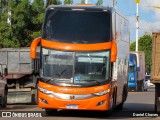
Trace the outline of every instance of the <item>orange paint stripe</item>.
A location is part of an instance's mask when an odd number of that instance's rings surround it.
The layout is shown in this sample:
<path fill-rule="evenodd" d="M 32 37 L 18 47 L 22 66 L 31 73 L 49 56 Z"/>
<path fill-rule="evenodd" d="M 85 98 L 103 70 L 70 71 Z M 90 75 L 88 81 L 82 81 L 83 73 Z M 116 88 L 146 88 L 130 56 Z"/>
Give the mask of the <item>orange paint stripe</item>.
<path fill-rule="evenodd" d="M 78 44 L 64 43 L 56 42 L 42 39 L 41 41 L 41 45 L 44 47 L 50 48 L 58 50 L 73 51 L 71 50 L 78 51 L 91 51 L 104 50 L 111 49 L 112 43 L 112 42 L 103 43 L 91 44 Z"/>

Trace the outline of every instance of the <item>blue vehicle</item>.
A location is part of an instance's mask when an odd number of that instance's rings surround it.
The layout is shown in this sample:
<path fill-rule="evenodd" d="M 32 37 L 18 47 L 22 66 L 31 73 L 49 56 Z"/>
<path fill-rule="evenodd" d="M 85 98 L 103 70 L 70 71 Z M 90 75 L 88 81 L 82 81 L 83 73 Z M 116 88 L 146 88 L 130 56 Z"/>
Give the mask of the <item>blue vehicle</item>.
<path fill-rule="evenodd" d="M 147 91 L 147 87 L 145 85 L 145 63 L 144 52 L 140 51 L 138 52 L 130 52 L 130 56 L 129 69 L 129 78 L 128 83 L 129 91 Z"/>
<path fill-rule="evenodd" d="M 136 54 L 132 54 L 131 52 L 130 56 L 129 69 L 129 75 L 128 86 L 130 91 L 135 90 L 133 91 L 137 91 L 137 77 L 138 73 L 137 68 L 137 58 Z"/>

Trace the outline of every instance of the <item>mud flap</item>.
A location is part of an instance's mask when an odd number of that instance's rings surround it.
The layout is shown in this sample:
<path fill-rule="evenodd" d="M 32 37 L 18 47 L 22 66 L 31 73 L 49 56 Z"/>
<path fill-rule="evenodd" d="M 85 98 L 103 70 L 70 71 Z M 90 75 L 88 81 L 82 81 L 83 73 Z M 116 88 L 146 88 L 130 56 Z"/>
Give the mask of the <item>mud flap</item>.
<path fill-rule="evenodd" d="M 8 104 L 19 103 L 31 103 L 32 101 L 32 97 L 31 92 L 28 92 L 24 91 L 26 92 L 22 91 L 24 92 L 18 91 L 16 92 L 8 92 L 7 98 L 7 102 Z"/>

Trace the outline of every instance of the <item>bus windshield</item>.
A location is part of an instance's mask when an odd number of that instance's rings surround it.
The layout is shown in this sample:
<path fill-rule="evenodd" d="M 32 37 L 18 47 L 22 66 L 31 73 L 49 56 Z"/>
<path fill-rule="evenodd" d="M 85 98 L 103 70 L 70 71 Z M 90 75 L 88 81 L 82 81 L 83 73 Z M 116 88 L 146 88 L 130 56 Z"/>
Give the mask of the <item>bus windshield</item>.
<path fill-rule="evenodd" d="M 103 82 L 108 80 L 109 76 L 109 51 L 89 52 L 70 52 L 58 51 L 42 48 L 42 64 L 41 77 L 43 78 L 47 78 L 51 79 L 52 83 L 66 83 L 70 84 L 74 83 L 79 84 L 89 84 L 94 82 L 99 83 Z"/>
<path fill-rule="evenodd" d="M 44 39 L 67 43 L 79 43 L 83 44 L 98 43 L 102 43 L 111 41 L 111 17 L 111 13 L 106 11 L 89 11 L 85 10 L 81 11 L 67 10 L 59 10 L 49 9 L 48 11 L 47 9 L 45 20 L 43 25 L 43 29 L 42 38 Z"/>

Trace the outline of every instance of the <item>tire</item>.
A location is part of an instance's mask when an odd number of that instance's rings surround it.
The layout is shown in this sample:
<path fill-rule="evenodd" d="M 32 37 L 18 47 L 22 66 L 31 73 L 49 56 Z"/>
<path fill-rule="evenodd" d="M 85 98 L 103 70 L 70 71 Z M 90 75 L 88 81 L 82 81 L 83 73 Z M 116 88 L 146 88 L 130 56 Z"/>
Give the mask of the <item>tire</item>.
<path fill-rule="evenodd" d="M 118 111 L 119 110 L 122 110 L 123 108 L 124 102 L 123 102 L 117 106 Z"/>
<path fill-rule="evenodd" d="M 2 98 L 2 103 L 1 104 L 2 108 L 6 108 L 7 106 L 7 90 L 4 91 L 4 96 Z"/>
<path fill-rule="evenodd" d="M 37 91 L 38 93 L 37 89 L 32 89 L 31 94 L 32 92 L 32 99 L 31 104 L 36 105 L 38 104 L 38 96 Z"/>
<path fill-rule="evenodd" d="M 45 115 L 49 116 L 47 115 L 53 115 L 57 113 L 57 109 L 45 109 Z"/>
<path fill-rule="evenodd" d="M 134 89 L 134 92 L 137 92 L 138 90 L 137 85 Z"/>
<path fill-rule="evenodd" d="M 146 91 L 144 90 L 144 86 L 142 84 L 141 91 L 142 92 Z"/>
<path fill-rule="evenodd" d="M 159 91 L 160 87 L 160 84 L 156 84 L 155 89 L 155 110 L 159 115 L 160 113 L 160 95 Z"/>
<path fill-rule="evenodd" d="M 123 108 L 124 102 L 126 101 L 127 95 L 127 91 L 126 93 L 127 90 L 125 88 L 125 86 L 123 90 L 122 103 L 117 106 L 118 111 L 119 110 L 122 110 Z"/>
<path fill-rule="evenodd" d="M 157 97 L 156 95 L 155 100 L 155 111 L 158 113 L 160 113 L 160 97 Z"/>

